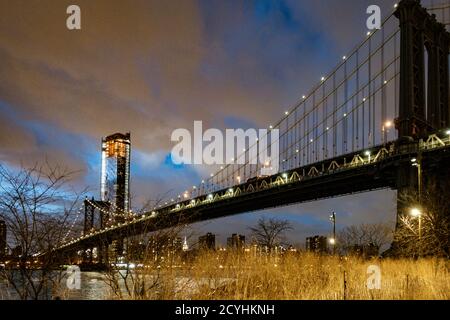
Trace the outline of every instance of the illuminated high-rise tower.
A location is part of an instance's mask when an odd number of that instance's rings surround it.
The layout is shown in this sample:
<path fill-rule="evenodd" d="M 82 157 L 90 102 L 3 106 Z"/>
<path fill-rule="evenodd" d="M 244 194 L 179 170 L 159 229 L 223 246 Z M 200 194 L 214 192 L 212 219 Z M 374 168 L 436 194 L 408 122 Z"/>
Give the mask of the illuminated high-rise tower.
<path fill-rule="evenodd" d="M 130 133 L 123 134 L 117 133 L 102 139 L 102 157 L 101 180 L 101 200 L 106 202 L 108 200 L 117 211 L 127 213 L 130 209 L 129 190 L 130 168 L 130 154 L 131 150 Z"/>

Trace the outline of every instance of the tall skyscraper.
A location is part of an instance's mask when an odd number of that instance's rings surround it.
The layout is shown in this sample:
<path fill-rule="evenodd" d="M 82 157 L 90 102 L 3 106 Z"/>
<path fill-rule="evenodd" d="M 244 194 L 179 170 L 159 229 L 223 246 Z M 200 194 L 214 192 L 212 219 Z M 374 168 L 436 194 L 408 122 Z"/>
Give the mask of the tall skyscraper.
<path fill-rule="evenodd" d="M 242 250 L 245 246 L 245 236 L 236 234 L 232 234 L 232 236 L 228 238 L 227 239 L 227 244 L 228 248 L 236 250 Z"/>
<path fill-rule="evenodd" d="M 328 249 L 327 240 L 327 238 L 323 236 L 313 236 L 315 237 L 310 237 L 306 238 L 306 250 L 310 252 L 321 253 L 327 253 Z"/>
<path fill-rule="evenodd" d="M 0 259 L 4 258 L 6 254 L 7 246 L 7 230 L 5 221 L 1 220 L 0 221 Z"/>
<path fill-rule="evenodd" d="M 101 179 L 101 201 L 110 201 L 113 210 L 128 212 L 130 209 L 129 190 L 130 168 L 130 156 L 131 150 L 130 133 L 123 134 L 117 133 L 102 139 L 102 156 Z"/>
<path fill-rule="evenodd" d="M 199 237 L 199 249 L 206 250 L 215 250 L 215 235 L 211 233 L 206 233 L 208 234 Z"/>

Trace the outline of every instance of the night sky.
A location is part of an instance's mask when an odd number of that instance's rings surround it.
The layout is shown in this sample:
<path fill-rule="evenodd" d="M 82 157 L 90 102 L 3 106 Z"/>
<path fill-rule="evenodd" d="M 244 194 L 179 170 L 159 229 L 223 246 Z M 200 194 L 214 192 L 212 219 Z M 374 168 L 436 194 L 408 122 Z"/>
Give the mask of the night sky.
<path fill-rule="evenodd" d="M 212 169 L 206 166 L 174 166 L 170 161 L 169 153 L 174 144 L 170 140 L 171 132 L 178 128 L 193 128 L 193 120 L 202 120 L 205 128 L 267 128 L 327 73 L 364 38 L 366 32 L 366 8 L 372 4 L 380 5 L 384 16 L 392 11 L 395 0 L 308 0 L 262 1 L 212 0 L 198 1 L 40 0 L 0 0 L 0 162 L 11 169 L 46 158 L 80 172 L 75 179 L 78 186 L 90 186 L 92 196 L 99 196 L 101 137 L 117 132 L 132 132 L 131 188 L 134 208 L 147 198 L 155 199 L 167 193 L 174 197 L 209 175 Z M 248 234 L 247 228 L 263 215 L 289 219 L 295 227 L 288 237 L 292 243 L 303 243 L 306 236 L 330 233 L 329 213 L 337 211 L 338 229 L 353 224 L 383 222 L 395 223 L 395 192 L 388 190 L 373 192 L 235 216 L 194 225 L 191 229 L 196 235 L 208 231 L 216 233 L 221 242 L 233 232 Z M 80 5 L 82 14 L 82 31 L 69 31 L 66 27 L 66 8 L 71 4 Z"/>

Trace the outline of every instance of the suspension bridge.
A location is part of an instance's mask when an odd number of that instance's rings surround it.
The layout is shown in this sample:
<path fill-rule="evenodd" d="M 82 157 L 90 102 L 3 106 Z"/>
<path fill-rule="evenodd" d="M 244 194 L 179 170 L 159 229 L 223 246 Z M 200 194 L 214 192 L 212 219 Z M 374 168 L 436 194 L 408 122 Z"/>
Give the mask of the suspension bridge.
<path fill-rule="evenodd" d="M 449 75 L 450 19 L 450 2 L 425 9 L 418 0 L 401 0 L 384 20 L 381 29 L 366 34 L 364 40 L 348 54 L 342 57 L 334 70 L 318 79 L 318 84 L 294 106 L 285 112 L 284 117 L 268 127 L 268 136 L 273 129 L 279 129 L 279 172 L 270 176 L 258 176 L 262 167 L 271 164 L 255 164 L 250 148 L 241 153 L 235 164 L 229 164 L 178 197 L 162 204 L 143 214 L 137 214 L 94 200 L 86 200 L 84 235 L 65 240 L 56 250 L 70 254 L 95 247 L 103 252 L 112 242 L 180 224 L 187 224 L 242 213 L 384 188 L 398 190 L 398 217 L 405 213 L 406 207 L 400 199 L 402 194 L 422 188 L 423 181 L 432 177 L 449 177 L 450 141 Z M 95 212 L 100 212 L 102 223 L 97 227 L 93 226 Z M 250 143 L 258 144 L 258 140 Z"/>

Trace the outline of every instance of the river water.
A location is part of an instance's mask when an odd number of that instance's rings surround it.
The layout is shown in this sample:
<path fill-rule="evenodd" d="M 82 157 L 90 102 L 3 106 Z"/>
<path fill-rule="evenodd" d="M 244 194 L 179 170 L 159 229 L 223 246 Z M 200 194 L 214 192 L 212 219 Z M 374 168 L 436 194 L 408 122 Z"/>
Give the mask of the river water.
<path fill-rule="evenodd" d="M 104 274 L 97 272 L 81 272 L 81 284 L 79 290 L 65 290 L 66 297 L 62 297 L 63 299 L 76 300 L 102 300 L 111 299 L 110 288 L 106 281 Z"/>
<path fill-rule="evenodd" d="M 102 300 L 111 298 L 109 286 L 106 281 L 104 274 L 97 272 L 81 272 L 80 281 L 80 289 L 68 289 L 66 283 L 67 279 L 63 279 L 61 282 L 61 286 L 63 289 L 59 294 L 53 293 L 51 289 L 44 292 L 42 298 L 47 299 L 54 299 L 56 298 L 72 300 Z M 0 300 L 14 300 L 19 298 L 18 293 L 5 282 L 0 282 Z"/>
<path fill-rule="evenodd" d="M 113 293 L 107 277 L 104 273 L 96 272 L 80 272 L 80 284 L 79 289 L 69 289 L 70 285 L 67 285 L 67 277 L 64 277 L 60 286 L 61 290 L 57 291 L 50 289 L 46 290 L 42 295 L 42 299 L 82 300 L 101 300 L 116 299 L 119 297 Z M 199 286 L 208 286 L 212 288 L 216 288 L 234 280 L 226 278 L 222 278 L 214 280 L 200 278 L 195 281 L 181 273 L 174 277 L 175 283 L 173 288 L 175 297 L 185 299 L 189 299 L 192 294 L 198 291 Z M 20 298 L 12 288 L 7 286 L 6 282 L 0 282 L 0 300 L 13 300 Z M 146 279 L 147 284 L 151 284 L 156 277 L 147 274 Z M 124 297 L 127 298 L 125 287 L 122 282 L 120 287 Z M 157 292 L 155 288 L 152 291 Z"/>

